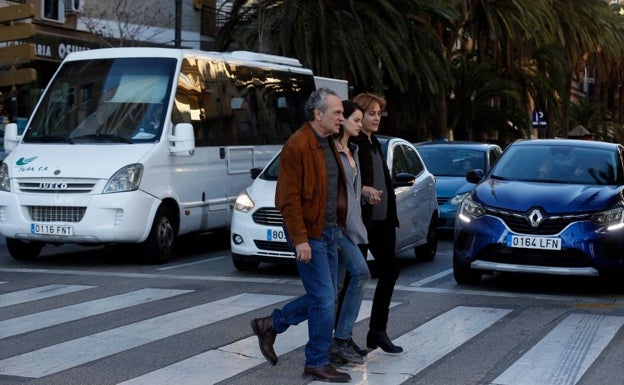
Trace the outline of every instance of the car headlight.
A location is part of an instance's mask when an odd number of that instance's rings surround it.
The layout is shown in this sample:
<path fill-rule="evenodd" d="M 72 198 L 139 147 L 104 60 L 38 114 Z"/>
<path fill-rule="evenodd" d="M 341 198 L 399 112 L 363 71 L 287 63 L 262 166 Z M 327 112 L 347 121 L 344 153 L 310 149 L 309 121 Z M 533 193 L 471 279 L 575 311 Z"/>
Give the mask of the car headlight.
<path fill-rule="evenodd" d="M 250 196 L 246 193 L 241 193 L 237 198 L 234 205 L 234 209 L 238 211 L 245 212 L 245 213 L 250 211 L 254 206 L 255 205 L 253 201 Z"/>
<path fill-rule="evenodd" d="M 484 209 L 481 205 L 476 203 L 469 197 L 465 197 L 462 201 L 459 210 L 459 215 L 462 220 L 469 222 L 471 218 L 477 218 L 482 216 L 486 213 Z"/>
<path fill-rule="evenodd" d="M 449 204 L 451 205 L 455 205 L 455 206 L 460 204 L 462 200 L 469 192 L 467 192 L 465 193 L 459 194 L 454 196 L 449 200 Z"/>
<path fill-rule="evenodd" d="M 143 166 L 142 164 L 132 164 L 124 167 L 119 170 L 110 178 L 105 187 L 103 193 L 113 193 L 133 191 L 138 189 L 142 178 Z"/>
<path fill-rule="evenodd" d="M 595 212 L 590 218 L 595 222 L 602 225 L 607 224 L 611 224 L 618 223 L 622 222 L 622 213 L 624 209 L 620 204 L 618 207 L 608 210 L 596 213 Z"/>
<path fill-rule="evenodd" d="M 10 180 L 8 171 L 8 167 L 6 163 L 2 162 L 1 164 L 0 162 L 0 191 L 3 191 L 10 192 Z"/>

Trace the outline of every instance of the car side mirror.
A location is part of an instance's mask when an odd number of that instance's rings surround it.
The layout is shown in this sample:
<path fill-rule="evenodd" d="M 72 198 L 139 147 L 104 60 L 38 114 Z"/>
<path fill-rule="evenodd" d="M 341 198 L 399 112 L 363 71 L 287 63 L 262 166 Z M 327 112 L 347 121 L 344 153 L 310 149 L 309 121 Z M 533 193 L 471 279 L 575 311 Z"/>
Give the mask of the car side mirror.
<path fill-rule="evenodd" d="M 251 178 L 255 180 L 259 175 L 262 170 L 262 168 L 256 167 L 251 169 L 250 170 L 250 174 Z"/>
<path fill-rule="evenodd" d="M 169 144 L 169 153 L 175 156 L 193 156 L 195 151 L 195 146 L 193 126 L 188 123 L 179 123 L 174 128 L 174 134 L 168 136 Z"/>
<path fill-rule="evenodd" d="M 477 184 L 482 179 L 484 174 L 482 169 L 473 169 L 468 172 L 466 176 L 466 180 L 470 183 Z"/>
<path fill-rule="evenodd" d="M 408 173 L 400 173 L 395 176 L 394 184 L 393 182 L 394 188 L 400 187 L 411 186 L 415 183 L 415 181 L 416 177 L 412 174 Z"/>
<path fill-rule="evenodd" d="M 4 137 L 4 149 L 7 154 L 11 152 L 20 142 L 21 138 L 18 133 L 18 127 L 16 123 L 8 123 L 5 128 Z"/>

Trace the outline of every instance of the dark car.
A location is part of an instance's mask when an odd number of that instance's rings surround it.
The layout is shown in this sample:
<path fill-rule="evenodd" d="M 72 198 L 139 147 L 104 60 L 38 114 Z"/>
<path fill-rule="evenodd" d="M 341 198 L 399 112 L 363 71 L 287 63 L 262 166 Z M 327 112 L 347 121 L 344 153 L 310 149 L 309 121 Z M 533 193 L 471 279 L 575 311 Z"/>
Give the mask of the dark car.
<path fill-rule="evenodd" d="M 454 230 L 453 269 L 455 280 L 461 284 L 478 283 L 483 274 L 499 271 L 584 276 L 621 277 L 624 260 L 624 224 L 622 214 L 624 210 L 623 147 L 618 144 L 593 141 L 562 139 L 519 140 L 508 147 L 490 171 L 485 175 L 479 170 L 470 172 L 467 177 L 468 182 L 478 183 L 470 194 L 465 197 L 460 206 Z"/>
<path fill-rule="evenodd" d="M 462 141 L 434 141 L 415 144 L 417 149 L 428 169 L 436 176 L 436 192 L 440 214 L 438 225 L 439 230 L 453 230 L 457 210 L 462 199 L 474 188 L 474 184 L 467 181 L 466 176 L 467 172 L 473 169 L 481 169 L 485 174 L 502 153 L 502 149 L 496 144 Z"/>

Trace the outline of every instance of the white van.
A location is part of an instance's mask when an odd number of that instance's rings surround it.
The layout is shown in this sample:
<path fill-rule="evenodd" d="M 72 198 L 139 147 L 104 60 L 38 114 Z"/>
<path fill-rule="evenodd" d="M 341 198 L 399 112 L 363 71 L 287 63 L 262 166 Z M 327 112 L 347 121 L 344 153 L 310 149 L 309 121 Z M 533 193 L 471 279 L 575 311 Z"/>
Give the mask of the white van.
<path fill-rule="evenodd" d="M 7 125 L 4 142 L 8 155 L 0 166 L 0 232 L 5 238 L 10 255 L 19 260 L 36 258 L 45 244 L 138 244 L 139 252 L 146 262 L 159 263 L 171 259 L 176 238 L 180 235 L 229 227 L 231 207 L 238 194 L 251 183 L 249 169 L 264 166 L 304 119 L 303 105 L 315 86 L 314 75 L 295 59 L 241 51 L 225 53 L 159 48 L 110 48 L 72 53 L 63 62 L 45 90 L 30 118 L 23 134 L 18 136 L 16 124 Z"/>

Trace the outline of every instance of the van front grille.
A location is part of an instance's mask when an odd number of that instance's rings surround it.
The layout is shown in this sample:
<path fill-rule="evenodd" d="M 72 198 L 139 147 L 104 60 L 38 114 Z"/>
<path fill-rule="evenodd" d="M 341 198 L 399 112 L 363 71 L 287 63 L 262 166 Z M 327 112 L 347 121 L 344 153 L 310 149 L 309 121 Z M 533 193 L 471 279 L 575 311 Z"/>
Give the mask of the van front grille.
<path fill-rule="evenodd" d="M 18 183 L 19 192 L 28 193 L 51 194 L 86 194 L 91 192 L 96 185 L 96 181 L 86 180 L 78 180 L 70 181 L 55 179 L 45 179 L 40 180 L 20 180 Z"/>
<path fill-rule="evenodd" d="M 51 206 L 27 206 L 28 212 L 32 221 L 37 222 L 80 222 L 82 219 L 86 211 L 86 207 Z"/>

